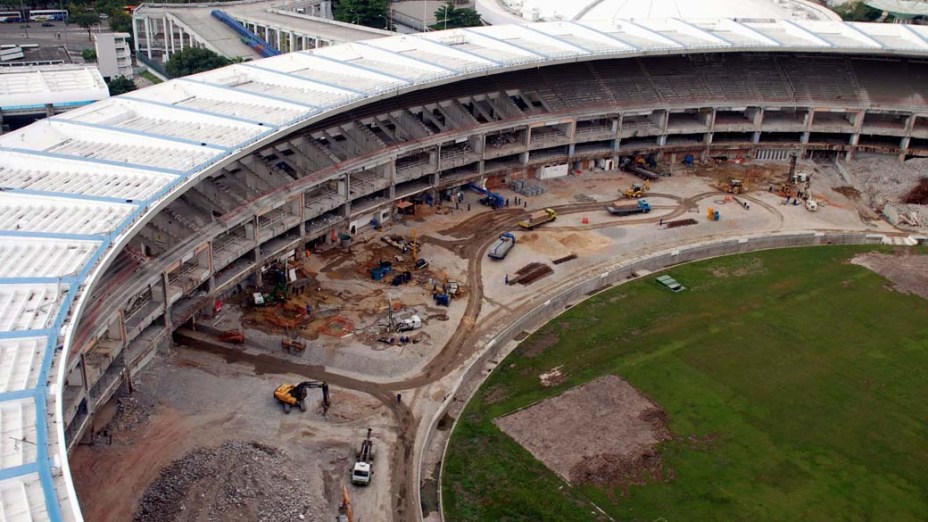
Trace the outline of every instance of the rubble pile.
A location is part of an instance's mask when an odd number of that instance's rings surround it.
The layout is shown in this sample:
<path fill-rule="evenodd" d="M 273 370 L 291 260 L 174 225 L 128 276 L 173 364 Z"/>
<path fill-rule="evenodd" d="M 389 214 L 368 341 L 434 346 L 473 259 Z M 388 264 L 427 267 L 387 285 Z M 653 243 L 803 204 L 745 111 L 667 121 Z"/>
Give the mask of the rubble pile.
<path fill-rule="evenodd" d="M 227 442 L 217 447 L 197 449 L 164 468 L 146 492 L 134 517 L 135 522 L 168 522 L 250 520 L 273 522 L 316 520 L 305 473 L 281 450 L 254 442 Z"/>
<path fill-rule="evenodd" d="M 153 405 L 150 400 L 145 400 L 141 401 L 137 398 L 133 396 L 126 396 L 117 398 L 117 412 L 112 422 L 111 427 L 117 431 L 124 431 L 131 430 L 142 424 L 147 422 L 153 411 Z"/>
<path fill-rule="evenodd" d="M 928 210 L 924 205 L 905 203 L 907 197 L 918 186 L 928 170 L 928 159 L 922 158 L 911 159 L 903 163 L 881 156 L 863 156 L 847 164 L 847 168 L 856 180 L 856 184 L 863 194 L 863 201 L 872 208 L 881 211 L 892 224 L 906 224 L 928 226 Z"/>

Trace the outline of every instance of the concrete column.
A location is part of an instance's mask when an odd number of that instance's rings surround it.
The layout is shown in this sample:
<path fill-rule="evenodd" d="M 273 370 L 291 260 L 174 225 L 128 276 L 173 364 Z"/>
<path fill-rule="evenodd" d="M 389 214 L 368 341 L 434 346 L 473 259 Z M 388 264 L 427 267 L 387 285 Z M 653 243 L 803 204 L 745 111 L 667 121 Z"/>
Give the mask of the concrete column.
<path fill-rule="evenodd" d="M 145 17 L 144 19 L 146 39 L 146 49 L 147 57 L 150 61 L 152 59 L 151 46 L 152 35 L 151 20 L 149 17 Z"/>
<path fill-rule="evenodd" d="M 619 159 L 621 147 L 621 135 L 624 119 L 624 115 L 620 113 L 614 121 L 613 126 L 614 133 L 613 156 L 616 168 L 618 168 Z"/>
<path fill-rule="evenodd" d="M 295 51 L 296 41 L 297 37 L 292 31 L 288 33 L 288 52 L 292 52 Z"/>
<path fill-rule="evenodd" d="M 908 135 L 900 140 L 900 146 L 901 150 L 898 157 L 900 162 L 905 162 L 906 153 L 910 146 L 910 141 L 911 139 Z"/>
<path fill-rule="evenodd" d="M 133 43 L 135 54 L 138 55 L 140 48 L 139 41 L 139 37 L 138 22 L 142 22 L 142 18 L 133 18 L 132 25 Z"/>
<path fill-rule="evenodd" d="M 55 112 L 53 104 L 49 103 L 48 103 L 46 104 L 45 105 L 46 113 L 46 117 L 50 117 L 54 116 Z"/>
<path fill-rule="evenodd" d="M 351 207 L 351 186 L 350 175 L 346 173 L 345 178 L 346 199 L 345 210 L 345 217 L 348 218 L 350 217 Z"/>

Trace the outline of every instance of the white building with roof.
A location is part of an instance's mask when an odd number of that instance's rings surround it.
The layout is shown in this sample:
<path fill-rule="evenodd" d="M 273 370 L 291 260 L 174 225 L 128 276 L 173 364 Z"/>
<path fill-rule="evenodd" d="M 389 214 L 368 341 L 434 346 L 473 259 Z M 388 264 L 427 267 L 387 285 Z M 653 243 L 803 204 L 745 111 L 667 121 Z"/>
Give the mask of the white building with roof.
<path fill-rule="evenodd" d="M 133 78 L 132 60 L 129 45 L 130 33 L 94 33 L 93 37 L 97 56 L 97 66 L 104 79 L 111 79 L 119 76 L 123 76 L 129 79 Z"/>
<path fill-rule="evenodd" d="M 100 72 L 95 66 L 70 65 L 53 65 L 10 67 L 0 67 L 0 123 L 4 117 L 16 116 L 51 115 L 95 102 L 109 97 L 109 92 Z"/>

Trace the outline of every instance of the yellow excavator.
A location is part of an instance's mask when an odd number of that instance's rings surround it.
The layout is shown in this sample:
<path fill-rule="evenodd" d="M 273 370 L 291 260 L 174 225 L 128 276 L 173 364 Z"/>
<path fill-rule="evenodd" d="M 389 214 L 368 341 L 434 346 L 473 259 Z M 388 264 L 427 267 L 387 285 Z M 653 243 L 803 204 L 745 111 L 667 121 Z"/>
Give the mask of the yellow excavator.
<path fill-rule="evenodd" d="M 343 486 L 343 496 L 342 503 L 338 509 L 338 514 L 336 518 L 336 522 L 353 522 L 353 511 L 350 500 L 350 497 L 346 486 Z"/>
<path fill-rule="evenodd" d="M 306 411 L 305 400 L 309 389 L 314 388 L 321 388 L 323 396 L 323 415 L 325 415 L 330 405 L 330 401 L 329 388 L 327 382 L 317 381 L 307 381 L 297 384 L 281 384 L 274 392 L 274 398 L 282 404 L 285 413 L 289 414 L 293 407 L 299 407 L 301 411 Z"/>
<path fill-rule="evenodd" d="M 624 191 L 624 196 L 627 198 L 641 198 L 649 191 L 651 187 L 650 180 L 646 180 L 643 184 L 638 182 L 633 183 L 632 187 Z"/>

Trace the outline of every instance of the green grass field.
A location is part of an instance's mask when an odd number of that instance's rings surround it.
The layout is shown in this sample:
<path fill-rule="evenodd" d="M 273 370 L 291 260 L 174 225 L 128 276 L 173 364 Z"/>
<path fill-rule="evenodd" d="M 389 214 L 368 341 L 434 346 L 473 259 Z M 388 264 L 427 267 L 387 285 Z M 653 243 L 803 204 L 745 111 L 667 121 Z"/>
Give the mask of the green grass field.
<path fill-rule="evenodd" d="M 594 502 L 617 520 L 668 521 L 928 520 L 928 300 L 890 290 L 885 278 L 847 261 L 864 247 L 819 247 L 762 252 L 686 265 L 667 271 L 689 289 L 675 295 L 649 278 L 606 291 L 573 308 L 528 338 L 490 377 L 466 409 L 453 434 L 446 461 L 442 487 L 446 521 L 553 521 L 598 520 L 589 502 Z M 617 489 L 567 485 L 492 423 L 494 418 L 609 373 L 623 377 L 666 410 L 674 439 L 661 445 L 664 466 L 673 470 L 674 480 L 631 487 L 626 497 Z M 538 375 L 562 363 L 567 380 L 557 388 L 541 388 Z M 715 440 L 702 444 L 687 442 L 690 436 Z"/>

